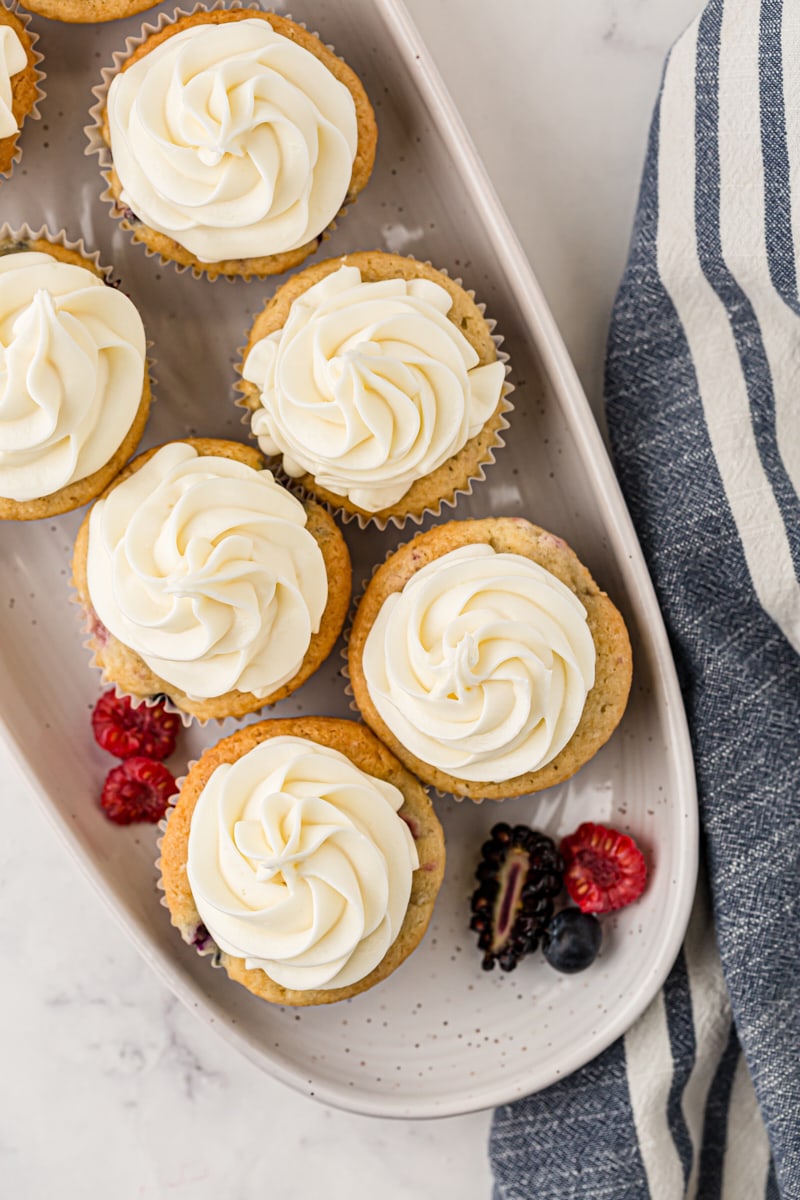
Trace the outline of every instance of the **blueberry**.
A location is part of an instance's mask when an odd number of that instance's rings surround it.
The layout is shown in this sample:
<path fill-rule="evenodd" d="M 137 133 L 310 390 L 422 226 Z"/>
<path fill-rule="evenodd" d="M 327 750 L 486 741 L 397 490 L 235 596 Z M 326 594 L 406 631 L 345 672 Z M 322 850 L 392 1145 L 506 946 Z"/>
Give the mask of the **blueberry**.
<path fill-rule="evenodd" d="M 563 973 L 576 973 L 589 967 L 596 957 L 601 944 L 602 932 L 600 924 L 594 915 L 585 913 L 576 908 L 566 908 L 555 915 L 549 925 L 544 946 L 544 955 L 551 967 Z"/>

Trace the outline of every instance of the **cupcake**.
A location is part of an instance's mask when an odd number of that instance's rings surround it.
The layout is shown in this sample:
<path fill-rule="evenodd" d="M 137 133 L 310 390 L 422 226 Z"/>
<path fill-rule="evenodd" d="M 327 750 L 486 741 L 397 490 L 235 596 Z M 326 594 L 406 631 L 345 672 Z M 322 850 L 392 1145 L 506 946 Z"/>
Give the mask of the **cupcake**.
<path fill-rule="evenodd" d="M 564 541 L 520 518 L 491 518 L 445 524 L 420 535 L 391 555 L 375 573 L 358 606 L 349 643 L 349 673 L 354 697 L 364 719 L 410 770 L 436 789 L 475 799 L 499 799 L 534 792 L 568 779 L 607 741 L 624 713 L 631 682 L 631 648 L 622 616 Z"/>
<path fill-rule="evenodd" d="M 426 931 L 443 875 L 445 856 L 443 833 L 426 791 L 367 729 L 351 721 L 314 717 L 260 722 L 241 729 L 204 753 L 190 770 L 167 821 L 160 858 L 165 903 L 184 940 L 206 953 L 214 951 L 230 977 L 266 1001 L 293 1006 L 324 1004 L 354 996 L 388 977 L 418 945 Z"/>
<path fill-rule="evenodd" d="M 10 174 L 14 160 L 19 157 L 18 140 L 25 117 L 35 113 L 36 104 L 41 95 L 38 84 L 43 75 L 35 68 L 42 57 L 32 48 L 36 38 L 27 31 L 28 20 L 0 3 L 0 175 Z"/>
<path fill-rule="evenodd" d="M 341 631 L 350 597 L 351 570 L 347 547 L 332 518 L 319 504 L 302 504 L 274 479 L 256 450 L 238 443 L 209 439 L 188 439 L 153 449 L 136 458 L 89 511 L 79 531 L 73 558 L 73 582 L 87 617 L 90 647 L 105 679 L 136 701 L 166 697 L 180 712 L 200 719 L 238 717 L 276 702 L 296 690 L 325 661 Z"/>
<path fill-rule="evenodd" d="M 146 339 L 141 317 L 129 297 L 107 283 L 104 272 L 80 251 L 38 235 L 11 235 L 7 229 L 0 232 L 0 348 L 4 368 L 0 376 L 0 518 L 25 520 L 53 516 L 76 508 L 95 498 L 119 471 L 136 448 L 145 426 L 151 401 L 146 359 Z"/>
<path fill-rule="evenodd" d="M 138 241 L 164 258 L 210 276 L 266 276 L 292 269 L 313 252 L 341 209 L 363 189 L 372 171 L 377 133 L 372 109 L 357 75 L 315 36 L 290 20 L 252 8 L 237 10 L 199 10 L 145 29 L 145 36 L 114 73 L 108 87 L 97 90 L 99 105 L 93 112 L 100 127 L 89 135 L 108 172 L 111 199 Z"/>
<path fill-rule="evenodd" d="M 372 519 L 381 527 L 434 512 L 482 476 L 482 466 L 492 461 L 507 410 L 505 372 L 489 325 L 471 295 L 447 275 L 411 258 L 376 251 L 351 254 L 308 267 L 281 286 L 252 325 L 241 368 L 243 403 L 251 413 L 251 429 L 265 455 L 281 455 L 283 469 L 309 493 L 365 524 Z"/>
<path fill-rule="evenodd" d="M 71 23 L 100 23 L 134 15 L 154 6 L 159 0 L 24 0 L 25 7 L 46 18 Z"/>

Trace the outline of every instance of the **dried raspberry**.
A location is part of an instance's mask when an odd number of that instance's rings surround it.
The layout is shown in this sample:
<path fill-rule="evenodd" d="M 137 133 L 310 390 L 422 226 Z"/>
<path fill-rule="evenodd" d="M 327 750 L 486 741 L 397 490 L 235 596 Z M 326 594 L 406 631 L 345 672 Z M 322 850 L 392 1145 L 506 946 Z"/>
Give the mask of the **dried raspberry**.
<path fill-rule="evenodd" d="M 560 848 L 565 864 L 564 883 L 571 898 L 584 913 L 602 913 L 619 909 L 637 900 L 644 890 L 646 879 L 646 867 L 643 855 L 631 837 L 603 826 L 586 821 L 575 832 L 562 840 Z"/>
<path fill-rule="evenodd" d="M 173 753 L 181 721 L 177 715 L 166 712 L 162 702 L 153 706 L 141 705 L 135 708 L 127 696 L 119 697 L 111 689 L 100 697 L 92 713 L 92 726 L 95 738 L 100 746 L 118 758 L 126 759 L 136 755 L 141 755 L 156 760 L 163 760 Z"/>
<path fill-rule="evenodd" d="M 155 823 L 165 815 L 169 799 L 177 790 L 173 776 L 163 764 L 143 756 L 129 758 L 108 773 L 101 796 L 101 807 L 110 820 L 123 825 L 143 821 Z"/>

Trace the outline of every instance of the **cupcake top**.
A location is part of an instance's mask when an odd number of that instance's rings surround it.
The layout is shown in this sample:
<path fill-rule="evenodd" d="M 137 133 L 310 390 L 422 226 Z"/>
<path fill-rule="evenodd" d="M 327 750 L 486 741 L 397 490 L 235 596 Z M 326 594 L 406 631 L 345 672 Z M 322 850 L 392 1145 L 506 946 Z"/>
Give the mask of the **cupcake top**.
<path fill-rule="evenodd" d="M 121 185 L 121 199 L 146 225 L 176 241 L 202 263 L 276 255 L 311 243 L 333 220 L 348 193 L 358 144 L 358 125 L 353 94 L 312 52 L 274 30 L 268 20 L 256 18 L 215 24 L 197 22 L 159 41 L 114 77 L 108 94 L 107 121 L 114 168 Z"/>
<path fill-rule="evenodd" d="M 25 7 L 47 18 L 72 23 L 89 23 L 111 21 L 139 13 L 148 8 L 154 7 L 158 0 L 26 0 Z"/>
<path fill-rule="evenodd" d="M 26 68 L 28 61 L 27 52 L 17 32 L 9 25 L 1 24 L 0 29 L 0 138 L 11 137 L 19 131 L 19 125 L 13 113 L 12 77 Z"/>
<path fill-rule="evenodd" d="M 365 640 L 362 669 L 370 699 L 391 733 L 421 761 L 462 780 L 500 783 L 538 770 L 559 755 L 576 730 L 594 679 L 596 654 L 585 607 L 569 587 L 549 571 L 522 554 L 498 552 L 488 543 L 475 543 L 448 552 L 414 573 L 402 589 L 385 598 Z"/>
<path fill-rule="evenodd" d="M 120 291 L 105 285 L 103 278 L 86 267 L 60 260 L 45 252 L 24 250 L 0 254 L 0 496 L 22 502 L 50 495 L 70 484 L 87 478 L 106 464 L 123 442 L 140 408 L 146 372 L 146 340 L 142 321 L 133 303 Z"/>
<path fill-rule="evenodd" d="M 190 820 L 187 873 L 198 914 L 217 945 L 226 953 L 245 960 L 246 969 L 260 968 L 278 985 L 298 991 L 347 987 L 365 978 L 381 961 L 401 930 L 411 894 L 413 872 L 420 865 L 414 841 L 405 822 L 397 814 L 405 798 L 395 785 L 365 773 L 341 752 L 300 736 L 277 736 L 254 747 L 236 761 L 220 763 L 204 785 Z"/>
<path fill-rule="evenodd" d="M 200 453 L 190 444 L 179 442 L 163 446 L 94 505 L 89 518 L 86 581 L 89 599 L 101 622 L 122 644 L 132 649 L 159 678 L 195 699 L 210 699 L 237 690 L 264 699 L 297 674 L 325 610 L 329 590 L 325 562 L 317 541 L 307 529 L 307 511 L 266 471 L 257 470 L 236 459 Z"/>
<path fill-rule="evenodd" d="M 364 280 L 359 266 L 343 265 L 294 299 L 284 325 L 250 346 L 243 367 L 243 378 L 257 387 L 262 405 L 252 415 L 252 430 L 265 454 L 283 454 L 283 467 L 291 476 L 312 475 L 317 483 L 366 512 L 379 512 L 399 502 L 416 481 L 432 473 L 467 444 L 497 410 L 506 371 L 499 360 L 481 365 L 476 349 L 448 315 L 454 303 L 451 294 L 430 277 Z"/>

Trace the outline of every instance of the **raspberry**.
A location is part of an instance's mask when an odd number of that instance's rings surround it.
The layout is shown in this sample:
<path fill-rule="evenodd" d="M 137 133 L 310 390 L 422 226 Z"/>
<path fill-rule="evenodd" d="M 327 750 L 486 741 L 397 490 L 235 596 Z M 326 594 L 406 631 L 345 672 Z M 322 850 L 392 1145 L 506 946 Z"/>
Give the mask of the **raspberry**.
<path fill-rule="evenodd" d="M 564 883 L 571 898 L 584 913 L 602 913 L 619 909 L 637 900 L 644 890 L 646 879 L 646 867 L 643 855 L 632 838 L 615 830 L 586 821 L 576 831 L 562 840 L 560 848 L 565 864 Z"/>
<path fill-rule="evenodd" d="M 127 696 L 119 697 L 111 689 L 100 697 L 92 713 L 92 726 L 95 739 L 100 746 L 116 757 L 126 759 L 136 755 L 142 755 L 155 760 L 165 759 L 174 751 L 178 732 L 180 728 L 180 718 L 174 714 L 166 712 L 162 703 L 153 706 L 141 705 L 135 708 Z"/>
<path fill-rule="evenodd" d="M 142 821 L 154 823 L 163 818 L 168 806 L 168 800 L 177 790 L 173 776 L 163 764 L 143 756 L 135 756 L 127 759 L 109 772 L 104 784 L 100 804 L 107 817 L 116 823 L 124 825 Z"/>

